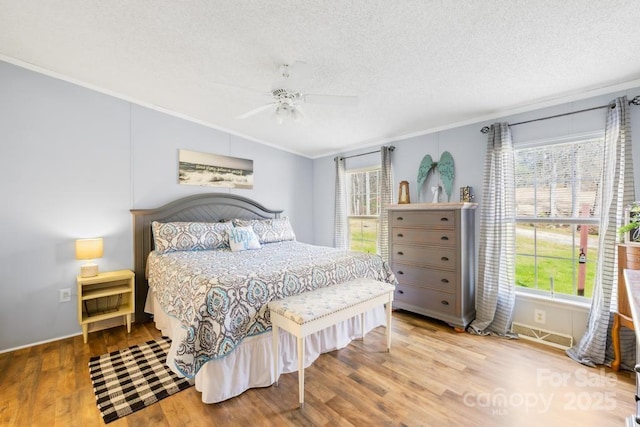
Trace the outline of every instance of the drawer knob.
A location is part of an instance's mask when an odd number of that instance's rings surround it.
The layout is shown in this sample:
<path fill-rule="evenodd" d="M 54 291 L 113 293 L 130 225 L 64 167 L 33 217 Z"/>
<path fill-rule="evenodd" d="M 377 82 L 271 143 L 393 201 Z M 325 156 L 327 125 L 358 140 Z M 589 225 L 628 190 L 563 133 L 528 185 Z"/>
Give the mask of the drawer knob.
<path fill-rule="evenodd" d="M 445 300 L 442 300 L 441 303 L 442 304 L 446 306 L 450 305 L 449 304 L 449 302 Z"/>
<path fill-rule="evenodd" d="M 446 222 L 450 221 L 449 220 L 447 217 L 443 217 L 442 216 L 441 221 Z"/>
<path fill-rule="evenodd" d="M 443 257 L 445 256 L 441 257 L 441 260 L 444 261 L 449 261 L 449 258 L 447 257 Z"/>
<path fill-rule="evenodd" d="M 403 252 L 399 251 L 398 253 L 397 251 L 397 255 L 404 255 Z"/>
<path fill-rule="evenodd" d="M 402 275 L 405 273 L 402 271 L 398 271 L 397 274 Z"/>
<path fill-rule="evenodd" d="M 440 280 L 442 281 L 440 282 L 445 283 L 449 283 L 449 280 L 445 278 L 444 278 Z"/>
<path fill-rule="evenodd" d="M 402 233 L 398 233 L 397 236 L 398 237 L 404 237 Z"/>
<path fill-rule="evenodd" d="M 405 291 L 401 290 L 396 291 L 400 294 L 404 294 L 404 292 Z"/>
<path fill-rule="evenodd" d="M 447 236 L 443 236 L 442 235 L 441 240 L 446 241 L 450 240 L 449 239 Z"/>
<path fill-rule="evenodd" d="M 403 217 L 397 217 L 398 222 L 399 221 L 402 221 L 403 219 Z"/>

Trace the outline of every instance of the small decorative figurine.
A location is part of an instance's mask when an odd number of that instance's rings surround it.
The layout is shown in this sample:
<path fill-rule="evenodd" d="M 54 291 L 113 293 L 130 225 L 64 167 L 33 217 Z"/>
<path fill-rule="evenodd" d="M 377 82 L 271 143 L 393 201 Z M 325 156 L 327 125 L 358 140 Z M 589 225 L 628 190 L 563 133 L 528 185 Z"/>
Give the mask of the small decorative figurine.
<path fill-rule="evenodd" d="M 431 190 L 433 194 L 433 198 L 432 203 L 438 203 L 439 201 L 439 194 L 440 186 L 433 186 L 432 185 Z"/>

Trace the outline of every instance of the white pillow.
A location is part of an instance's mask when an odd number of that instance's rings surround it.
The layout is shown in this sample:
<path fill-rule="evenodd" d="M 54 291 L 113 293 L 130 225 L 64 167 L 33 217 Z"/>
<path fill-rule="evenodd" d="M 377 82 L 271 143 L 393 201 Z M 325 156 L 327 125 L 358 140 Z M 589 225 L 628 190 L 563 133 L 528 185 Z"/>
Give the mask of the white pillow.
<path fill-rule="evenodd" d="M 261 247 L 259 240 L 252 227 L 249 226 L 245 227 L 235 227 L 228 230 L 227 231 L 229 238 L 229 243 L 230 247 L 233 252 L 242 251 L 250 249 L 260 249 Z"/>

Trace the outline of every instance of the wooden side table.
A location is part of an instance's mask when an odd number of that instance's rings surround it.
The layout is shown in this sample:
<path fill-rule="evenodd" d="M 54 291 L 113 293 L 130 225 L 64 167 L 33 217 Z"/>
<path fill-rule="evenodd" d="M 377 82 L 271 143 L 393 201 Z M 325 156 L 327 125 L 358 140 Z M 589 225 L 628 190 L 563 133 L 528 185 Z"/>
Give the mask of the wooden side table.
<path fill-rule="evenodd" d="M 134 273 L 129 270 L 118 270 L 120 271 L 105 272 L 93 277 L 77 277 L 78 294 L 78 320 L 82 327 L 84 343 L 87 343 L 88 335 L 88 325 L 92 323 L 120 316 L 125 316 L 128 334 L 131 330 L 131 316 L 135 310 L 135 286 Z"/>
<path fill-rule="evenodd" d="M 621 363 L 620 334 L 620 327 L 624 326 L 634 331 L 633 317 L 629 302 L 628 294 L 625 285 L 624 269 L 636 270 L 640 270 L 640 245 L 634 244 L 618 244 L 618 291 L 617 295 L 618 299 L 617 310 L 614 314 L 614 320 L 612 328 L 612 342 L 614 349 L 614 359 L 611 366 L 613 371 L 618 371 Z"/>

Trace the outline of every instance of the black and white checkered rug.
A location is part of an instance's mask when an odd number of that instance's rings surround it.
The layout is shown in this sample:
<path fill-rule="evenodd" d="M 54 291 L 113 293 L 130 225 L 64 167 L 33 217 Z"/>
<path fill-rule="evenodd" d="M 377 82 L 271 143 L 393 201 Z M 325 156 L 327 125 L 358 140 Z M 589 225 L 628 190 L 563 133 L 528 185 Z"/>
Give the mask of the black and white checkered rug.
<path fill-rule="evenodd" d="M 110 422 L 144 408 L 162 399 L 187 388 L 193 385 L 193 380 L 178 377 L 165 364 L 166 356 L 170 346 L 170 340 L 164 337 L 157 340 L 100 356 L 92 357 L 89 363 L 90 376 L 94 387 L 98 408 L 106 424 Z"/>

